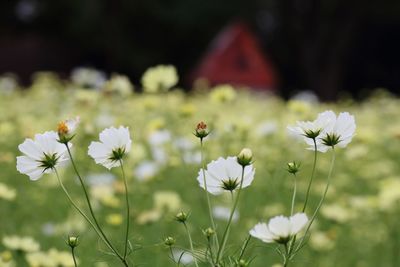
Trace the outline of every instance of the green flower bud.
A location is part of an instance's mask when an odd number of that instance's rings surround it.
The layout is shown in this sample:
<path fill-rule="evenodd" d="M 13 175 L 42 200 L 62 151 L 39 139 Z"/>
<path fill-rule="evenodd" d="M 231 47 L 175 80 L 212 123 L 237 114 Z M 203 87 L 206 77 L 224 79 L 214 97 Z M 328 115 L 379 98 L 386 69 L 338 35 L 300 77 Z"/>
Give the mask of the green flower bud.
<path fill-rule="evenodd" d="M 171 237 L 166 237 L 164 241 L 164 244 L 168 246 L 173 246 L 176 242 L 175 238 Z"/>
<path fill-rule="evenodd" d="M 73 248 L 77 247 L 79 243 L 78 238 L 78 237 L 73 236 L 69 236 L 67 240 L 67 244 L 72 248 Z"/>
<path fill-rule="evenodd" d="M 243 166 L 247 166 L 251 164 L 253 155 L 252 156 L 252 151 L 248 148 L 243 148 L 237 157 L 237 160 L 239 164 Z"/>
<path fill-rule="evenodd" d="M 179 212 L 179 213 L 175 215 L 175 220 L 182 223 L 185 223 L 188 217 L 188 215 L 184 212 Z"/>
<path fill-rule="evenodd" d="M 300 167 L 300 163 L 298 163 L 294 161 L 292 162 L 287 163 L 287 171 L 292 174 L 296 174 L 299 171 Z"/>
<path fill-rule="evenodd" d="M 203 234 L 208 238 L 209 238 L 215 234 L 215 233 L 214 229 L 213 229 L 209 227 L 210 228 L 208 228 L 204 230 L 203 229 Z"/>

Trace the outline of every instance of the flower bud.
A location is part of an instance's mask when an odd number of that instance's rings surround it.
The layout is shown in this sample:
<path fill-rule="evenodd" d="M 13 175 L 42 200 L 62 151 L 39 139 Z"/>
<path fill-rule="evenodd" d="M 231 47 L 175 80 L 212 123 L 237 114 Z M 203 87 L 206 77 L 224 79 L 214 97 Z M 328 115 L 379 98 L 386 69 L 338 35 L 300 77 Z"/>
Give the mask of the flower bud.
<path fill-rule="evenodd" d="M 59 123 L 57 126 L 57 131 L 59 138 L 59 142 L 62 143 L 66 144 L 70 141 L 72 140 L 72 139 L 75 135 L 75 131 L 80 121 L 80 118 L 78 117 L 74 118 L 76 119 L 71 119 L 59 122 Z"/>
<path fill-rule="evenodd" d="M 287 171 L 292 174 L 296 174 L 299 171 L 300 167 L 300 163 L 298 163 L 294 161 L 292 162 L 287 163 Z"/>
<path fill-rule="evenodd" d="M 209 227 L 210 228 L 208 228 L 204 230 L 203 229 L 203 234 L 208 238 L 209 238 L 215 234 L 215 233 L 214 229 L 213 229 Z"/>
<path fill-rule="evenodd" d="M 245 148 L 241 150 L 241 151 L 237 157 L 237 161 L 240 165 L 245 166 L 247 166 L 251 164 L 252 160 L 252 152 L 249 148 Z"/>
<path fill-rule="evenodd" d="M 79 243 L 78 238 L 78 237 L 73 236 L 69 236 L 67 240 L 67 244 L 72 248 L 73 248 L 77 247 Z"/>
<path fill-rule="evenodd" d="M 179 213 L 175 215 L 175 220 L 182 223 L 185 223 L 188 217 L 188 215 L 184 212 L 179 212 Z"/>
<path fill-rule="evenodd" d="M 168 246 L 173 246 L 176 242 L 175 238 L 171 237 L 166 237 L 164 241 L 164 244 Z"/>
<path fill-rule="evenodd" d="M 239 259 L 241 260 L 237 261 L 237 266 L 240 267 L 245 267 L 250 266 L 248 265 L 250 264 L 243 259 Z"/>
<path fill-rule="evenodd" d="M 207 135 L 208 137 L 209 132 L 207 128 L 207 125 L 202 121 L 198 123 L 196 128 L 195 131 L 194 135 L 199 138 L 202 139 L 206 137 Z"/>

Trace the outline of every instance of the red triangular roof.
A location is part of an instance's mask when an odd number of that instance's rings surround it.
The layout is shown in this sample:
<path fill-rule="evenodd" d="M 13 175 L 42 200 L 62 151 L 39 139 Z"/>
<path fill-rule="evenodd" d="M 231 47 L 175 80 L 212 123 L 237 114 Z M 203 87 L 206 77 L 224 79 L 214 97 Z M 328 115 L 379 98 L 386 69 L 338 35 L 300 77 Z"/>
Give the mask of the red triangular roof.
<path fill-rule="evenodd" d="M 233 23 L 221 31 L 213 42 L 200 63 L 193 72 L 190 79 L 192 82 L 200 78 L 206 78 L 211 85 L 226 83 L 235 85 L 246 86 L 260 90 L 274 90 L 277 86 L 277 79 L 276 72 L 272 64 L 263 54 L 258 41 L 254 35 L 244 23 Z"/>

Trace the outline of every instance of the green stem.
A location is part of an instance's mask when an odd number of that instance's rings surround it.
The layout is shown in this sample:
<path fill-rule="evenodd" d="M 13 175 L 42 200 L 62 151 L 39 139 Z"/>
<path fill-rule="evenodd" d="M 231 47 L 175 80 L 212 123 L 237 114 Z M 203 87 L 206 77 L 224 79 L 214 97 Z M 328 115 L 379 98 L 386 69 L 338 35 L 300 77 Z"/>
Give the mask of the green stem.
<path fill-rule="evenodd" d="M 283 261 L 283 267 L 287 267 L 289 264 L 290 257 L 289 254 L 290 252 L 288 250 L 287 244 L 284 244 L 285 252 L 285 254 L 283 258 L 284 258 Z"/>
<path fill-rule="evenodd" d="M 304 212 L 307 206 L 308 201 L 311 187 L 315 173 L 316 166 L 317 160 L 317 147 L 316 140 L 315 138 L 313 139 L 314 145 L 314 160 L 313 167 L 312 171 L 311 176 L 307 190 L 305 202 L 303 207 L 302 212 Z"/>
<path fill-rule="evenodd" d="M 125 266 L 128 266 L 126 262 L 123 261 L 123 258 L 115 248 L 105 234 L 100 225 L 96 217 L 91 204 L 88 192 L 86 188 L 86 186 L 77 168 L 73 158 L 68 144 L 64 144 L 66 145 L 70 160 L 74 170 L 76 174 L 77 175 L 84 193 L 87 204 L 89 208 L 90 213 L 93 219 L 96 226 L 97 226 L 98 230 L 102 236 L 102 239 L 107 245 L 117 256 L 122 262 Z"/>
<path fill-rule="evenodd" d="M 235 211 L 237 207 L 240 196 L 241 191 L 242 189 L 244 177 L 244 173 L 245 167 L 244 165 L 242 168 L 241 180 L 240 185 L 236 199 L 232 208 L 231 211 L 229 219 L 223 235 L 222 242 L 222 244 L 218 251 L 216 263 L 219 264 L 220 261 L 229 235 L 229 232 L 233 217 Z"/>
<path fill-rule="evenodd" d="M 294 187 L 292 199 L 291 206 L 291 216 L 293 215 L 295 202 L 297 191 L 297 177 L 295 173 L 293 174 L 294 176 Z"/>
<path fill-rule="evenodd" d="M 332 156 L 331 163 L 327 179 L 327 184 L 326 184 L 324 192 L 312 217 L 307 227 L 304 235 L 300 242 L 295 251 L 295 253 L 299 250 L 304 242 L 305 238 L 311 227 L 325 199 L 330 185 L 332 173 L 333 173 L 333 169 L 335 162 L 335 151 L 333 146 L 332 149 Z"/>
<path fill-rule="evenodd" d="M 128 189 L 127 182 L 122 160 L 120 158 L 120 165 L 122 173 L 124 183 L 125 191 L 126 209 L 126 214 L 127 220 L 126 225 L 125 242 L 124 253 L 123 257 L 125 260 L 127 255 L 128 241 L 129 230 L 130 220 L 130 209 L 129 202 Z"/>
<path fill-rule="evenodd" d="M 75 256 L 74 249 L 75 248 L 71 247 L 71 252 L 74 263 L 74 266 L 77 267 L 78 266 L 76 260 Z"/>
<path fill-rule="evenodd" d="M 54 171 L 58 179 L 60 185 L 66 195 L 68 199 L 72 205 L 86 220 L 92 227 L 96 232 L 98 236 L 102 239 L 108 247 L 112 250 L 112 249 L 101 234 L 97 228 L 84 212 L 80 209 L 72 199 L 70 195 L 62 182 L 61 178 L 60 177 L 56 168 L 53 168 Z"/>
<path fill-rule="evenodd" d="M 191 251 L 194 261 L 196 267 L 198 267 L 198 265 L 196 257 L 194 251 L 193 243 L 192 240 L 191 235 L 186 223 L 184 221 L 183 224 L 185 228 L 187 235 L 188 235 L 189 243 Z"/>
<path fill-rule="evenodd" d="M 211 225 L 214 231 L 216 231 L 216 226 L 213 218 L 211 202 L 210 201 L 209 193 L 207 189 L 207 187 L 205 171 L 204 152 L 203 140 L 201 137 L 200 141 L 201 147 L 201 161 L 202 167 L 203 179 L 206 195 L 207 202 L 209 215 L 211 223 Z M 216 244 L 218 250 L 219 246 L 219 243 L 217 234 L 215 234 L 213 238 L 215 244 Z"/>
<path fill-rule="evenodd" d="M 239 256 L 238 261 L 240 261 L 244 255 L 246 249 L 248 245 L 251 238 L 251 235 L 249 235 L 246 239 L 245 243 L 244 244 L 241 249 L 240 255 Z"/>

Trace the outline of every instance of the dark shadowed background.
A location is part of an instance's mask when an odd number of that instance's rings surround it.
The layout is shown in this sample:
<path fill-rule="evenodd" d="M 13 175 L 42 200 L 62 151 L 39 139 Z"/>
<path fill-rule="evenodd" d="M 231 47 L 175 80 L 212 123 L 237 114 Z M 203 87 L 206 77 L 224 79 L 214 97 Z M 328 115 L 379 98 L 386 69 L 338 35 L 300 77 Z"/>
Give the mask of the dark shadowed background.
<path fill-rule="evenodd" d="M 0 4 L 0 72 L 16 72 L 23 83 L 28 83 L 33 72 L 40 70 L 56 71 L 66 78 L 76 66 L 90 66 L 110 72 L 119 72 L 127 75 L 136 83 L 147 67 L 162 63 L 175 64 L 182 78 L 181 85 L 190 87 L 186 79 L 206 53 L 211 42 L 223 28 L 238 21 L 246 23 L 259 41 L 264 54 L 272 63 L 279 78 L 278 92 L 287 97 L 297 90 L 313 90 L 323 99 L 329 100 L 337 98 L 343 91 L 350 92 L 353 96 L 362 98 L 367 92 L 377 87 L 384 87 L 395 93 L 399 93 L 400 79 L 400 0 L 377 1 L 337 0 L 246 0 L 79 0 L 2 0 Z"/>

